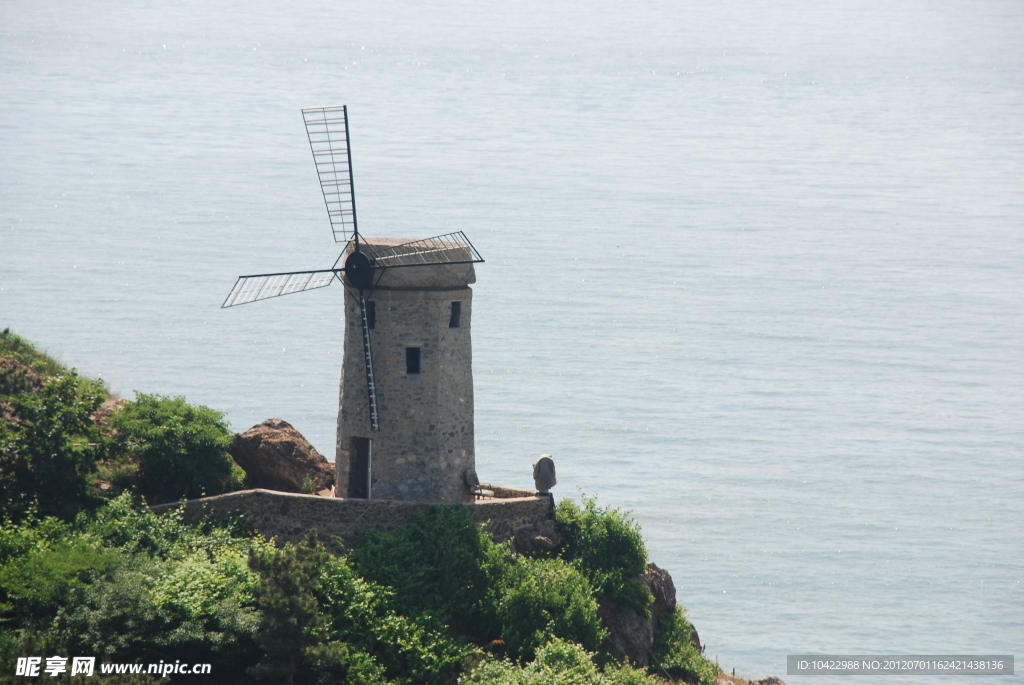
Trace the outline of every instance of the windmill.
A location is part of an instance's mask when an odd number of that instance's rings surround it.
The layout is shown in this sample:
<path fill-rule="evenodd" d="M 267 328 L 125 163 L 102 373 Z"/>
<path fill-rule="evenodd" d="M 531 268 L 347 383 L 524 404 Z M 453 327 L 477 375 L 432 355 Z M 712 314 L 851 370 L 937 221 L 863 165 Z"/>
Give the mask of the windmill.
<path fill-rule="evenodd" d="M 465 289 L 475 280 L 471 266 L 484 260 L 462 231 L 416 240 L 368 239 L 360 233 L 356 211 L 347 111 L 345 105 L 302 109 L 302 114 L 335 241 L 346 245 L 330 269 L 259 274 L 240 276 L 223 304 L 225 308 L 289 294 L 325 287 L 339 280 L 354 306 L 346 306 L 346 332 L 351 319 L 357 319 L 361 340 L 361 364 L 365 380 L 365 396 L 356 398 L 343 365 L 337 465 L 339 486 L 348 481 L 347 495 L 370 498 L 371 482 L 370 468 L 372 438 L 348 436 L 357 431 L 345 413 L 346 405 L 365 404 L 369 432 L 381 432 L 381 422 L 391 422 L 402 437 L 410 432 L 425 435 L 435 433 L 435 424 L 423 418 L 423 426 L 410 428 L 408 414 L 425 414 L 425 410 L 404 408 L 401 416 L 381 416 L 378 406 L 379 380 L 375 374 L 371 337 L 377 317 L 372 294 L 376 291 L 417 291 L 425 294 L 418 299 L 436 300 L 454 289 Z M 396 470 L 382 488 L 385 495 L 397 500 L 406 496 L 417 499 L 457 499 L 463 497 L 452 484 L 461 478 L 461 473 L 433 479 L 434 485 L 402 468 L 411 449 L 433 455 L 456 452 L 450 445 L 420 440 L 415 445 L 404 444 L 394 447 Z M 469 445 L 461 444 L 462 460 L 440 460 L 450 470 L 472 468 L 472 379 L 469 367 L 471 356 L 467 329 L 464 342 L 466 370 L 469 374 L 468 409 Z M 460 327 L 461 301 L 451 300 L 450 327 Z M 419 375 L 419 347 L 410 347 L 405 351 L 415 350 L 415 375 Z M 404 339 L 419 332 L 405 325 L 400 336 Z M 461 433 L 466 434 L 465 416 L 459 420 Z M 466 405 L 465 390 L 457 402 Z M 351 347 L 346 333 L 346 352 Z M 454 428 L 445 435 L 455 436 Z M 408 274 L 397 275 L 397 268 Z M 436 385 L 445 381 L 438 376 Z M 393 395 L 400 389 L 394 384 Z"/>

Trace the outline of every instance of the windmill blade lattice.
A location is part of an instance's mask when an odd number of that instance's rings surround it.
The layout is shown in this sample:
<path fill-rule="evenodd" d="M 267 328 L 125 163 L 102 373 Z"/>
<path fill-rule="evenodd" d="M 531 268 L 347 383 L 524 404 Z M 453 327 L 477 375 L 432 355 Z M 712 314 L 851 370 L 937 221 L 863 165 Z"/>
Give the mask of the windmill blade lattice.
<path fill-rule="evenodd" d="M 483 262 L 483 259 L 462 231 L 414 241 L 395 246 L 366 246 L 366 251 L 371 257 L 375 267 L 397 267 L 472 263 Z"/>
<path fill-rule="evenodd" d="M 334 106 L 302 109 L 302 113 L 334 236 L 335 242 L 345 242 L 358 235 L 348 129 L 347 110 L 345 106 Z"/>
<path fill-rule="evenodd" d="M 240 276 L 222 306 L 224 308 L 279 296 L 329 286 L 337 275 L 335 270 L 318 270 L 316 271 L 294 272 Z"/>
<path fill-rule="evenodd" d="M 303 109 L 302 114 L 335 241 L 349 243 L 331 269 L 240 276 L 223 304 L 224 308 L 328 286 L 337 278 L 342 281 L 350 295 L 357 298 L 364 357 L 370 425 L 370 431 L 379 431 L 379 415 L 365 290 L 372 291 L 381 275 L 389 268 L 477 263 L 485 261 L 462 231 L 396 244 L 394 239 L 366 242 L 361 239 L 356 216 L 350 142 L 346 105 Z"/>

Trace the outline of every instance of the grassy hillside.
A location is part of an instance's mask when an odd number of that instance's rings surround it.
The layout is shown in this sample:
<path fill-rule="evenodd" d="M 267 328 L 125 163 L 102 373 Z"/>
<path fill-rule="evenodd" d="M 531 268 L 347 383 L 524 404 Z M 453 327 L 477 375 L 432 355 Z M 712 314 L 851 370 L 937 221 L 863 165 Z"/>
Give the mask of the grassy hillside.
<path fill-rule="evenodd" d="M 0 396 L 14 394 L 38 388 L 45 377 L 65 374 L 71 372 L 60 363 L 8 329 L 4 329 L 0 334 Z"/>
<path fill-rule="evenodd" d="M 91 510 L 122 491 L 160 502 L 229 491 L 243 486 L 244 475 L 227 454 L 233 437 L 221 413 L 207 407 L 189 405 L 183 398 L 141 394 L 132 402 L 110 396 L 102 382 L 80 376 L 7 329 L 0 336 L 0 515 L 17 520 L 31 512 L 69 519 L 80 511 Z"/>

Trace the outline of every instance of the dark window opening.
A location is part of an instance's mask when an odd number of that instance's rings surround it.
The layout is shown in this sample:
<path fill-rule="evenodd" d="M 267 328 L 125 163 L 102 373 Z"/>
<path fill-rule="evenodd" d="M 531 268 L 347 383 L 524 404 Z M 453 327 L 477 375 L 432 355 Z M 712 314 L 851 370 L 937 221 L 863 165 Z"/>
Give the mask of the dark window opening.
<path fill-rule="evenodd" d="M 450 328 L 456 328 L 460 327 L 461 309 L 461 301 L 451 301 L 451 311 L 449 325 Z"/>
<path fill-rule="evenodd" d="M 365 301 L 367 324 L 368 329 L 374 329 L 376 321 L 376 309 L 374 301 Z"/>
<path fill-rule="evenodd" d="M 370 499 L 370 474 L 372 454 L 372 442 L 369 438 L 352 437 L 349 466 L 347 498 Z"/>
<path fill-rule="evenodd" d="M 406 354 L 407 374 L 420 374 L 420 355 L 421 349 L 418 347 L 406 347 Z"/>

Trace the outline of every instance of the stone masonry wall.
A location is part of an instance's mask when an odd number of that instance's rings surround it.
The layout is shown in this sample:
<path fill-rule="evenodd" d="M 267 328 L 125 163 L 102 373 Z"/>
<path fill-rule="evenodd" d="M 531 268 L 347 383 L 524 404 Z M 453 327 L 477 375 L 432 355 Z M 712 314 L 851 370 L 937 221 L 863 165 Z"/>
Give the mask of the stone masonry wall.
<path fill-rule="evenodd" d="M 341 386 L 336 459 L 338 495 L 348 495 L 349 473 L 353 452 L 353 438 L 372 439 L 370 467 L 371 499 L 456 502 L 471 499 L 463 479 L 464 470 L 475 466 L 471 332 L 472 290 L 467 286 L 440 289 L 400 289 L 378 288 L 367 295 L 375 305 L 376 325 L 370 332 L 380 431 L 370 431 L 361 324 L 356 296 L 346 297 L 345 355 Z M 406 350 L 409 346 L 420 348 L 420 374 L 407 374 Z M 451 302 L 461 303 L 460 327 L 450 328 Z"/>
<path fill-rule="evenodd" d="M 538 491 L 486 483 L 481 483 L 481 488 L 492 491 L 495 499 L 506 499 L 526 497 L 535 497 Z"/>
<path fill-rule="evenodd" d="M 336 536 L 353 542 L 372 530 L 393 530 L 411 519 L 421 507 L 430 505 L 404 501 L 343 499 L 256 489 L 185 501 L 185 521 L 192 521 L 207 516 L 221 516 L 242 513 L 251 525 L 269 538 L 275 537 L 281 542 L 296 542 L 304 538 L 309 529 L 316 528 L 318 536 L 327 546 L 337 549 Z M 551 518 L 551 498 L 530 496 L 511 499 L 492 499 L 451 505 L 466 507 L 474 521 L 486 524 L 487 531 L 499 542 L 514 537 L 515 532 Z M 181 503 L 169 503 L 151 507 L 156 514 L 178 509 Z"/>

